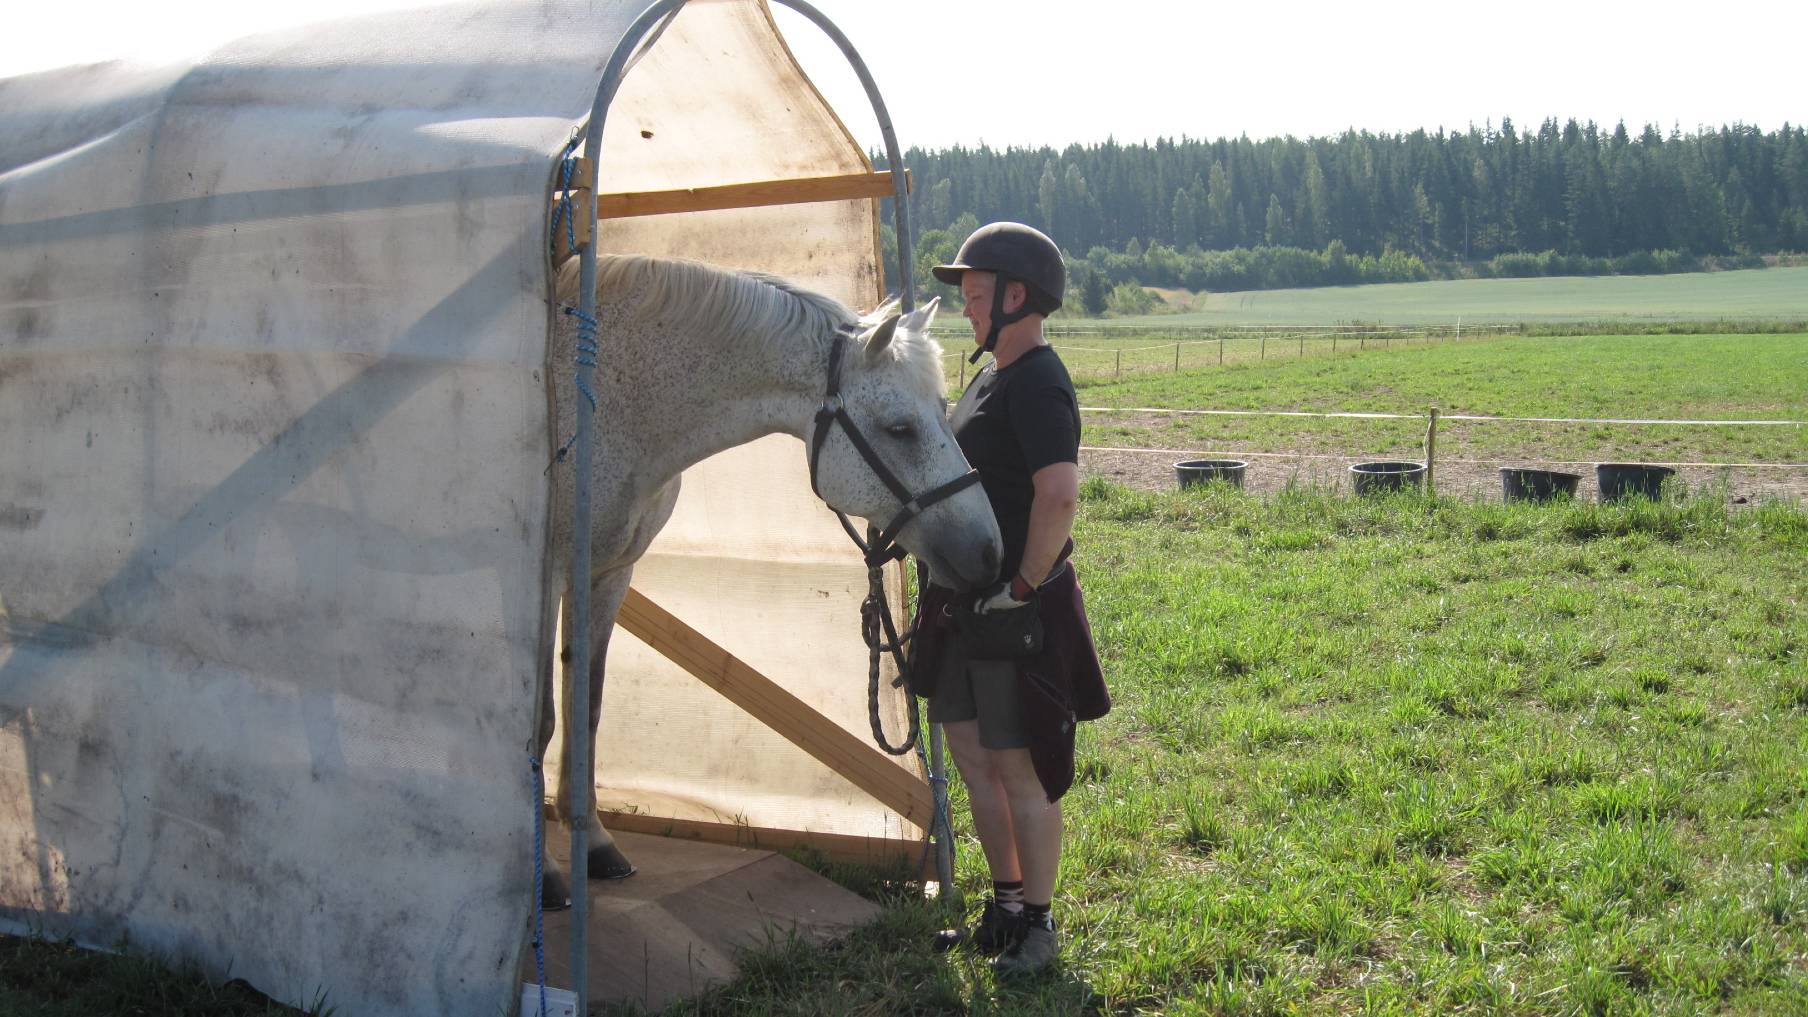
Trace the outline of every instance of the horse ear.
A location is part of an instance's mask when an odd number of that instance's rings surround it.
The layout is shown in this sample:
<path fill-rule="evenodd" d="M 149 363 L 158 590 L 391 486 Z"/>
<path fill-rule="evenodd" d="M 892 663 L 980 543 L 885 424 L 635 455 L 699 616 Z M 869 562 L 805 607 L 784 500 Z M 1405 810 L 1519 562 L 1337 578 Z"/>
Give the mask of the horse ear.
<path fill-rule="evenodd" d="M 888 315 L 885 319 L 866 334 L 863 343 L 866 355 L 869 360 L 880 356 L 893 338 L 901 316 L 895 312 Z"/>
<path fill-rule="evenodd" d="M 907 315 L 902 323 L 902 327 L 909 332 L 922 332 L 929 328 L 939 308 L 940 296 L 932 298 L 928 303 Z"/>

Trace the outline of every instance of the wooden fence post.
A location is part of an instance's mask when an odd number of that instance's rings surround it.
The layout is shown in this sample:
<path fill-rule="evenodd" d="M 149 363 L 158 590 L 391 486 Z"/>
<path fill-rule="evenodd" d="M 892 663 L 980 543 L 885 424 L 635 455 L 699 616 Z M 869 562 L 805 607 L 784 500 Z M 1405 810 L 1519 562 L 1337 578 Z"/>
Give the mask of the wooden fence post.
<path fill-rule="evenodd" d="M 1430 408 L 1429 423 L 1426 439 L 1426 491 L 1428 495 L 1435 494 L 1435 461 L 1436 435 L 1439 412 L 1438 407 L 1434 405 Z"/>
<path fill-rule="evenodd" d="M 1222 366 L 1224 361 L 1224 336 L 1218 336 L 1218 362 L 1219 366 Z"/>
<path fill-rule="evenodd" d="M 1180 370 L 1180 362 L 1181 344 L 1178 340 L 1175 345 L 1175 352 L 1174 371 L 1178 374 Z"/>
<path fill-rule="evenodd" d="M 1265 360 L 1266 332 L 1265 330 L 1261 335 L 1260 343 L 1259 360 Z"/>
<path fill-rule="evenodd" d="M 1122 349 L 1116 350 L 1115 359 L 1114 378 L 1121 379 L 1121 365 Z"/>

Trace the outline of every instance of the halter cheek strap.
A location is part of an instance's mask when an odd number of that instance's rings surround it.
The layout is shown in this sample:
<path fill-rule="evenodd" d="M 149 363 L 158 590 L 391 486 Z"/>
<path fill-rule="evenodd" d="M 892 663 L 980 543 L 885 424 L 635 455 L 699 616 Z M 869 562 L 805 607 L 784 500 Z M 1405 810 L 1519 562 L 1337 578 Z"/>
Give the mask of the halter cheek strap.
<path fill-rule="evenodd" d="M 869 718 L 875 740 L 884 751 L 892 755 L 906 754 L 919 741 L 919 719 L 914 706 L 909 712 L 909 735 L 900 746 L 889 743 L 882 728 L 879 707 L 879 673 L 881 653 L 891 652 L 899 675 L 893 687 L 903 684 L 910 665 L 904 655 L 904 646 L 914 635 L 915 629 L 900 637 L 891 617 L 882 575 L 884 563 L 904 557 L 905 551 L 894 542 L 899 532 L 929 506 L 979 482 L 978 470 L 969 469 L 965 474 L 914 498 L 886 465 L 847 412 L 839 393 L 844 348 L 852 344 L 845 336 L 836 335 L 830 348 L 825 397 L 816 416 L 809 457 L 812 490 L 821 499 L 817 466 L 831 427 L 838 423 L 871 470 L 902 503 L 899 513 L 879 532 L 868 526 L 868 540 L 863 540 L 844 512 L 832 507 L 845 531 L 862 551 L 868 568 L 869 594 L 861 606 L 863 638 L 869 648 Z"/>
<path fill-rule="evenodd" d="M 866 562 L 870 566 L 903 557 L 906 552 L 894 542 L 903 528 L 930 506 L 980 481 L 978 471 L 974 469 L 925 493 L 913 496 L 887 466 L 847 412 L 839 393 L 842 358 L 849 341 L 838 335 L 831 344 L 825 399 L 815 418 L 815 427 L 811 443 L 810 472 L 813 492 L 826 502 L 819 487 L 818 465 L 830 428 L 837 423 L 874 474 L 901 503 L 901 508 L 888 524 L 868 541 L 861 538 L 844 512 L 834 509 L 844 529 L 864 553 Z"/>

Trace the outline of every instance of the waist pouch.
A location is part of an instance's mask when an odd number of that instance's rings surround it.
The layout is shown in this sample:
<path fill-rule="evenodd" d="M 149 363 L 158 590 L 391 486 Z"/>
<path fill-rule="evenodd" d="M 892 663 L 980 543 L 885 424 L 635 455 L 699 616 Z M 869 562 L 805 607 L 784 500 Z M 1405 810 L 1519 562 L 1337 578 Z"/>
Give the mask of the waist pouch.
<path fill-rule="evenodd" d="M 965 602 L 956 605 L 953 612 L 955 625 L 961 635 L 966 654 L 970 659 L 991 660 L 1011 660 L 1040 653 L 1044 643 L 1044 629 L 1038 599 L 1033 598 L 1025 607 L 998 610 L 982 614 L 973 610 L 973 600 L 964 598 Z"/>

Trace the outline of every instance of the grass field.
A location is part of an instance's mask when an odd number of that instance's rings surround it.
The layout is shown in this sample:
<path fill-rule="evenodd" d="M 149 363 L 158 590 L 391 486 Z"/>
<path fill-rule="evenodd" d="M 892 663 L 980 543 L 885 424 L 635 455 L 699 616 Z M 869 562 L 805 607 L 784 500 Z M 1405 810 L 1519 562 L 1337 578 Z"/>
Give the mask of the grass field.
<path fill-rule="evenodd" d="M 1119 383 L 1102 378 L 1080 383 L 1080 401 L 1085 406 L 1424 414 L 1435 404 L 1442 413 L 1485 416 L 1642 419 L 1808 420 L 1808 335 L 1511 337 L 1363 350 L 1335 356 L 1245 361 L 1223 368 L 1134 375 Z M 1458 458 L 1808 463 L 1808 426 L 1717 426 L 1581 424 L 1446 421 L 1440 427 L 1440 453 Z M 1087 414 L 1087 444 L 1157 447 L 1218 447 L 1248 451 L 1353 455 L 1411 448 L 1423 438 L 1424 419 L 1398 420 Z"/>
<path fill-rule="evenodd" d="M 1112 716 L 1084 730 L 1080 784 L 1068 799 L 1070 844 L 1058 912 L 1070 941 L 1065 970 L 1029 987 L 999 984 L 973 959 L 940 960 L 922 945 L 945 911 L 908 901 L 839 951 L 769 954 L 741 984 L 674 1013 L 1341 1014 L 1801 1013 L 1808 1000 L 1808 586 L 1808 515 L 1780 506 L 1732 517 L 1717 503 L 1540 509 L 1403 501 L 1380 504 L 1306 494 L 1265 502 L 1228 492 L 1152 495 L 1091 483 L 1079 531 L 1089 592 L 1117 701 Z M 982 869 L 969 839 L 959 869 L 967 891 L 979 891 Z"/>
<path fill-rule="evenodd" d="M 1808 514 L 1781 505 L 1733 516 L 1716 503 L 1537 509 L 1409 500 L 1378 503 L 1306 494 L 1265 502 L 1230 492 L 1154 495 L 1089 483 L 1079 533 L 1089 597 L 1117 700 L 1113 714 L 1082 732 L 1081 781 L 1067 800 L 1070 840 L 1057 912 L 1070 944 L 1062 971 L 1030 986 L 1001 985 L 973 958 L 939 959 L 924 944 L 947 908 L 899 898 L 885 920 L 834 951 L 780 950 L 757 959 L 744 981 L 673 1013 L 1154 1014 L 1792 1014 L 1808 1004 Z M 979 891 L 983 870 L 968 839 L 958 869 L 966 891 Z"/>
<path fill-rule="evenodd" d="M 1111 320 L 1110 324 L 1200 326 L 1264 324 L 1318 324 L 1357 321 L 1397 324 L 1512 321 L 1713 320 L 1808 317 L 1808 265 L 1765 269 L 1655 276 L 1574 277 L 1456 280 L 1358 286 L 1213 293 L 1193 300 L 1196 309 L 1188 313 Z"/>

